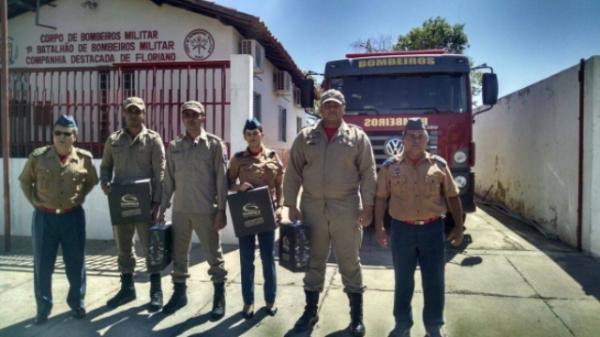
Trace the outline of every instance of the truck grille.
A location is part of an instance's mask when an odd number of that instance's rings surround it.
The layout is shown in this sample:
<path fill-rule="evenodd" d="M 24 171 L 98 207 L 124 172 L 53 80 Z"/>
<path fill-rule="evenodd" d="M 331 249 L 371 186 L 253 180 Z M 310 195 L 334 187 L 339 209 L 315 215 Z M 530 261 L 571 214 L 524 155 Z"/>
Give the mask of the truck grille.
<path fill-rule="evenodd" d="M 400 138 L 400 132 L 395 132 L 385 131 L 383 132 L 369 132 L 368 134 L 372 145 L 377 166 L 378 169 L 380 166 L 390 155 L 385 152 L 385 143 L 390 139 L 395 137 Z M 429 141 L 427 151 L 433 154 L 438 154 L 438 130 L 428 130 L 429 136 Z"/>

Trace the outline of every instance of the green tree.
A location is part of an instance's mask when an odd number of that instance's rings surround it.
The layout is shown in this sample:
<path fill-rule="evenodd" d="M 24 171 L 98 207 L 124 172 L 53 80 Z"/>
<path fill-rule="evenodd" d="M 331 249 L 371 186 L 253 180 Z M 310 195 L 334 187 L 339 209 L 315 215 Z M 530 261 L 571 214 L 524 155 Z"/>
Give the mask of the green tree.
<path fill-rule="evenodd" d="M 465 24 L 456 24 L 452 25 L 447 22 L 446 18 L 439 17 L 427 19 L 422 26 L 413 28 L 405 35 L 400 35 L 396 43 L 393 47 L 394 50 L 412 50 L 435 49 L 446 48 L 450 53 L 461 54 L 469 47 L 468 38 L 464 30 Z M 474 106 L 481 89 L 481 83 L 482 73 L 479 71 L 471 71 L 471 90 Z M 470 57 L 469 62 L 473 67 L 473 61 Z"/>
<path fill-rule="evenodd" d="M 424 22 L 421 27 L 416 27 L 412 29 L 405 35 L 400 35 L 397 42 L 393 47 L 394 50 L 416 50 L 429 49 L 446 48 L 450 53 L 462 54 L 465 49 L 469 47 L 468 42 L 468 38 L 464 31 L 464 24 L 460 24 L 450 25 L 443 17 L 439 17 L 429 19 Z"/>

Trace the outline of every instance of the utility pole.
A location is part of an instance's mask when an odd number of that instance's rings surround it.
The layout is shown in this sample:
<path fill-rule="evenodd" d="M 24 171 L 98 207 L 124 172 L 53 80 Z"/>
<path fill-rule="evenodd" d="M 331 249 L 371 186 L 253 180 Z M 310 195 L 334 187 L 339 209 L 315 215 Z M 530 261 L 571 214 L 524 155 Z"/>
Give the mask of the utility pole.
<path fill-rule="evenodd" d="M 10 189 L 9 178 L 10 174 L 9 169 L 10 156 L 9 111 L 9 96 L 8 77 L 9 73 L 8 66 L 8 13 L 7 0 L 0 0 L 0 18 L 1 22 L 0 43 L 1 58 L 0 95 L 1 106 L 0 106 L 2 134 L 3 179 L 4 203 L 4 243 L 5 251 L 8 252 L 11 250 L 11 225 L 10 221 L 11 217 L 10 209 Z"/>

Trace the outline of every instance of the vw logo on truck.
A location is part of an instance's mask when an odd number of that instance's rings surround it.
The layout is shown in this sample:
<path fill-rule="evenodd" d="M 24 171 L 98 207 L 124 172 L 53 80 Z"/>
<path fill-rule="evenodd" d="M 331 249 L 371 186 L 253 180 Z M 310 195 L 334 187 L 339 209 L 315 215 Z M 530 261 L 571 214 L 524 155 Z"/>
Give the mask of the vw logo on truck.
<path fill-rule="evenodd" d="M 398 155 L 402 152 L 403 148 L 403 145 L 401 139 L 397 137 L 394 137 L 387 140 L 384 145 L 384 152 L 390 156 Z"/>

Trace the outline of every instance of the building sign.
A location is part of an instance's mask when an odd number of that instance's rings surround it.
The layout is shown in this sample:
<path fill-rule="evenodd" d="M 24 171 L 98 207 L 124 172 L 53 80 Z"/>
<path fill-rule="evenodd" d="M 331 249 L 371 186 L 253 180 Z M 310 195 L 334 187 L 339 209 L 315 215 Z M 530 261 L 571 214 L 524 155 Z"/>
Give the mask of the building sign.
<path fill-rule="evenodd" d="M 194 60 L 198 60 L 198 61 L 207 59 L 214 52 L 215 42 L 213 37 L 208 31 L 201 29 L 197 29 L 192 31 L 185 37 L 184 44 L 185 51 L 188 56 L 189 57 Z"/>
<path fill-rule="evenodd" d="M 178 55 L 183 43 L 186 54 L 193 60 L 204 60 L 212 54 L 215 44 L 212 35 L 207 31 L 198 29 L 191 32 L 183 39 L 178 41 L 162 37 L 158 30 L 148 29 L 150 30 L 89 32 L 73 32 L 65 33 L 57 32 L 40 34 L 36 39 L 36 44 L 24 46 L 24 64 L 28 66 L 73 66 L 110 65 L 116 63 L 161 62 L 169 62 L 178 61 Z M 17 57 L 17 46 L 12 42 L 9 47 L 13 62 Z"/>

